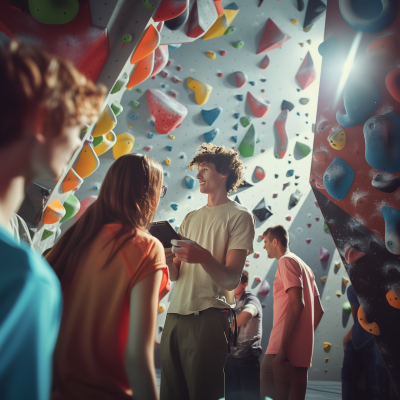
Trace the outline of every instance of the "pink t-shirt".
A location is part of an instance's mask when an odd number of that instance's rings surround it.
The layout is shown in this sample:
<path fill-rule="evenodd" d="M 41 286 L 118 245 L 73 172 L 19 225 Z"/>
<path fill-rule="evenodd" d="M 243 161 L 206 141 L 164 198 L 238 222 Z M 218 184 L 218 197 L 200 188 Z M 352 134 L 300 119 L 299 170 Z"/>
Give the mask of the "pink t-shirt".
<path fill-rule="evenodd" d="M 314 297 L 319 295 L 318 289 L 315 282 L 315 277 L 310 267 L 305 264 L 303 260 L 291 252 L 287 252 L 284 256 L 279 259 L 277 271 L 275 277 L 273 289 L 274 304 L 273 307 L 273 325 L 266 354 L 277 354 L 279 350 L 284 327 L 287 306 L 289 298 L 287 291 L 290 288 L 298 286 L 303 288 L 303 296 L 305 305 L 297 325 L 288 345 L 286 358 L 287 357 L 292 365 L 299 367 L 311 367 L 314 341 Z"/>

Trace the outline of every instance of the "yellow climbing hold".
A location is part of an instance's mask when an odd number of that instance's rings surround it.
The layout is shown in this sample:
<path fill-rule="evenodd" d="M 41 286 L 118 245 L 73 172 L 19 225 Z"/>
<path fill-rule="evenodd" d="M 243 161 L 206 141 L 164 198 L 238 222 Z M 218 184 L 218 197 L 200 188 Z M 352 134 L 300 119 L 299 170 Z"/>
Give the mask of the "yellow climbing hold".
<path fill-rule="evenodd" d="M 190 165 L 189 168 L 190 170 L 194 170 L 194 166 L 192 165 Z"/>
<path fill-rule="evenodd" d="M 224 12 L 220 15 L 219 15 L 217 19 L 204 36 L 202 40 L 206 40 L 218 37 L 225 35 L 224 34 L 235 18 L 239 11 L 239 8 L 235 7 L 229 9 L 224 9 Z"/>
<path fill-rule="evenodd" d="M 339 291 L 337 291 L 336 294 L 337 297 L 341 297 L 342 293 Z"/>
<path fill-rule="evenodd" d="M 330 358 L 325 358 L 325 362 L 327 363 L 329 359 Z"/>
<path fill-rule="evenodd" d="M 358 308 L 358 312 L 357 315 L 361 326 L 368 332 L 372 334 L 377 336 L 380 335 L 380 329 L 378 325 L 374 322 L 369 323 L 366 318 L 365 314 L 361 306 Z"/>
<path fill-rule="evenodd" d="M 307 40 L 307 42 L 310 46 L 311 44 L 311 39 Z"/>
<path fill-rule="evenodd" d="M 304 32 L 309 32 L 311 29 L 313 25 L 312 25 L 308 27 L 303 29 Z"/>
<path fill-rule="evenodd" d="M 118 135 L 117 136 L 116 142 L 114 146 L 113 147 L 113 155 L 116 160 L 122 156 L 129 154 L 132 150 L 134 145 L 135 139 L 133 135 L 127 132 L 125 132 Z"/>
<path fill-rule="evenodd" d="M 333 148 L 337 150 L 341 150 L 345 147 L 346 143 L 346 136 L 345 132 L 343 128 L 339 128 L 339 129 L 333 132 L 329 135 L 327 139 L 332 148 Z"/>
<path fill-rule="evenodd" d="M 324 284 L 327 280 L 327 276 L 322 277 L 320 278 L 323 283 L 324 281 Z"/>
<path fill-rule="evenodd" d="M 298 21 L 297 19 L 291 19 L 291 22 L 295 25 L 297 25 Z"/>
<path fill-rule="evenodd" d="M 347 278 L 343 277 L 342 278 L 343 283 L 346 287 L 349 282 L 349 280 Z"/>
<path fill-rule="evenodd" d="M 71 168 L 68 172 L 64 179 L 62 184 L 61 185 L 61 191 L 64 193 L 71 192 L 69 191 L 74 190 L 78 187 L 83 184 L 83 179 L 77 174 L 73 168 Z"/>
<path fill-rule="evenodd" d="M 171 165 L 171 161 L 168 157 L 165 161 L 166 165 L 169 166 Z"/>
<path fill-rule="evenodd" d="M 112 131 L 110 131 L 110 132 L 103 136 L 103 141 L 99 145 L 94 148 L 95 153 L 99 156 L 103 154 L 112 148 L 115 144 L 117 140 L 117 138 L 116 134 Z"/>
<path fill-rule="evenodd" d="M 89 143 L 84 145 L 82 149 L 76 164 L 75 169 L 76 173 L 83 179 L 91 175 L 99 166 L 100 162 L 96 153 L 95 152 L 93 147 L 91 143 Z"/>
<path fill-rule="evenodd" d="M 201 82 L 193 78 L 187 78 L 187 84 L 188 88 L 194 91 L 195 95 L 196 102 L 201 105 L 206 103 L 208 100 L 212 91 L 213 87 L 207 84 Z"/>
<path fill-rule="evenodd" d="M 341 266 L 341 262 L 340 261 L 336 261 L 335 263 L 335 267 L 339 269 Z"/>
<path fill-rule="evenodd" d="M 174 140 L 175 138 L 175 136 L 173 135 L 169 135 L 170 139 Z"/>
<path fill-rule="evenodd" d="M 216 57 L 216 53 L 214 52 L 206 52 L 206 54 L 210 59 L 214 60 Z"/>
<path fill-rule="evenodd" d="M 133 129 L 133 125 L 130 125 L 129 128 L 132 129 Z"/>
<path fill-rule="evenodd" d="M 115 127 L 117 123 L 117 119 L 114 113 L 109 105 L 107 104 L 100 116 L 92 133 L 92 137 L 97 137 L 102 136 L 109 132 Z"/>
<path fill-rule="evenodd" d="M 302 48 L 304 45 L 304 43 L 299 43 L 299 44 Z"/>
<path fill-rule="evenodd" d="M 164 312 L 166 308 L 165 305 L 166 304 L 160 303 L 158 307 L 158 313 L 160 313 Z"/>
<path fill-rule="evenodd" d="M 52 224 L 54 224 L 61 220 L 65 215 L 66 211 L 62 204 L 61 204 L 60 200 L 56 199 L 56 200 L 49 204 L 46 208 L 44 212 L 43 223 L 47 225 Z"/>
<path fill-rule="evenodd" d="M 324 342 L 323 347 L 325 352 L 327 353 L 331 350 L 332 344 L 328 342 Z"/>

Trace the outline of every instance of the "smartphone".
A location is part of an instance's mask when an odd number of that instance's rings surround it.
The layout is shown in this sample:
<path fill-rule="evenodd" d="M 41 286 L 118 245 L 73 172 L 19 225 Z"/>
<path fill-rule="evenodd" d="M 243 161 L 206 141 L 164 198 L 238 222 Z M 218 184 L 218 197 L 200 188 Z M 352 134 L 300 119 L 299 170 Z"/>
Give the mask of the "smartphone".
<path fill-rule="evenodd" d="M 180 240 L 179 236 L 171 225 L 168 221 L 161 221 L 159 222 L 153 222 L 149 230 L 150 234 L 155 237 L 162 243 L 165 248 L 172 248 L 171 240 L 174 239 Z"/>

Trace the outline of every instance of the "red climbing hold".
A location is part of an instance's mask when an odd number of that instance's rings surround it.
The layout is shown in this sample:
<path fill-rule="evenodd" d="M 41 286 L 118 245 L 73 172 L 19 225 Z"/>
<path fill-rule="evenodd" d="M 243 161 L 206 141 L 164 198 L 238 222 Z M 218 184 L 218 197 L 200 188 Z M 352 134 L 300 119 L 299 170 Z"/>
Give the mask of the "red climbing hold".
<path fill-rule="evenodd" d="M 167 78 L 169 77 L 169 72 L 164 70 L 163 69 L 160 73 L 162 77 Z"/>
<path fill-rule="evenodd" d="M 163 0 L 154 18 L 154 21 L 157 22 L 170 20 L 180 15 L 185 11 L 189 4 L 189 0 Z"/>
<path fill-rule="evenodd" d="M 277 198 L 278 196 L 278 194 L 274 193 L 273 196 L 273 198 Z"/>
<path fill-rule="evenodd" d="M 307 227 L 309 228 L 313 225 L 311 223 L 307 223 Z"/>
<path fill-rule="evenodd" d="M 151 117 L 155 124 L 155 129 L 162 134 L 169 134 L 182 123 L 188 112 L 187 108 L 158 89 L 148 89 L 146 92 L 146 97 Z"/>
<path fill-rule="evenodd" d="M 318 164 L 319 163 L 323 164 L 327 162 L 327 155 L 326 151 L 318 151 L 313 154 L 314 162 L 315 160 Z"/>
<path fill-rule="evenodd" d="M 347 264 L 351 265 L 355 265 L 356 261 L 366 255 L 366 254 L 353 247 L 352 247 L 348 244 L 346 244 L 345 247 L 345 259 Z"/>
<path fill-rule="evenodd" d="M 173 82 L 176 83 L 180 83 L 183 81 L 181 79 L 175 76 L 173 76 L 172 79 Z"/>
<path fill-rule="evenodd" d="M 218 73 L 217 75 L 218 77 L 222 77 L 225 75 L 222 73 Z"/>
<path fill-rule="evenodd" d="M 396 69 L 394 70 L 393 70 L 387 74 L 385 80 L 386 86 L 389 92 L 396 101 L 400 102 L 400 69 Z"/>
<path fill-rule="evenodd" d="M 270 18 L 269 18 L 262 36 L 257 50 L 257 54 L 263 53 L 281 47 L 284 43 L 290 39 L 290 37 L 278 27 L 276 23 Z"/>
<path fill-rule="evenodd" d="M 251 110 L 255 116 L 260 118 L 266 115 L 268 111 L 270 106 L 270 102 L 264 97 L 260 95 L 254 94 L 253 94 L 249 92 L 247 94 L 247 100 L 249 104 Z"/>
<path fill-rule="evenodd" d="M 324 247 L 320 247 L 320 261 L 324 262 L 328 261 L 328 260 L 330 256 L 329 250 Z"/>
<path fill-rule="evenodd" d="M 244 72 L 238 71 L 236 72 L 235 73 L 237 85 L 238 88 L 242 87 L 247 81 L 248 79 L 247 75 Z"/>
<path fill-rule="evenodd" d="M 172 64 L 172 61 L 170 60 L 169 60 L 166 65 L 169 66 L 173 65 Z"/>
<path fill-rule="evenodd" d="M 285 128 L 286 123 L 288 115 L 289 115 L 289 110 L 285 109 L 279 115 L 275 122 L 275 126 L 279 134 L 280 138 L 280 144 L 275 154 L 275 157 L 278 158 L 282 159 L 284 156 L 287 150 L 288 144 L 288 139 Z"/>
<path fill-rule="evenodd" d="M 151 75 L 152 77 L 159 73 L 163 68 L 167 65 L 169 56 L 168 45 L 159 45 L 155 51 L 154 61 L 154 65 L 153 70 Z"/>
<path fill-rule="evenodd" d="M 269 66 L 270 60 L 267 54 L 262 60 L 260 66 L 261 69 L 265 69 Z"/>
<path fill-rule="evenodd" d="M 296 79 L 299 84 L 303 91 L 304 90 L 316 79 L 316 72 L 314 66 L 313 61 L 311 57 L 310 52 L 308 52 L 301 65 L 296 75 Z"/>
<path fill-rule="evenodd" d="M 182 67 L 178 66 L 176 67 L 177 71 L 180 71 L 178 72 L 182 71 Z"/>
<path fill-rule="evenodd" d="M 222 50 L 221 52 L 220 50 L 220 55 L 223 56 L 224 56 L 228 53 L 224 50 Z"/>
<path fill-rule="evenodd" d="M 194 0 L 193 4 L 192 4 L 187 24 L 186 25 L 186 32 L 187 36 L 193 39 L 197 39 L 210 29 L 211 27 L 218 18 L 218 14 L 216 10 L 211 10 L 210 6 L 208 1 L 201 0 Z"/>
<path fill-rule="evenodd" d="M 309 238 L 307 240 L 306 238 L 306 243 L 309 244 L 310 244 L 312 240 L 313 239 Z"/>
<path fill-rule="evenodd" d="M 287 216 L 286 219 L 287 221 L 291 221 L 291 216 Z"/>
<path fill-rule="evenodd" d="M 257 179 L 261 181 L 262 180 L 265 178 L 265 172 L 263 168 L 259 166 L 256 166 L 255 171 L 254 171 L 257 178 Z"/>

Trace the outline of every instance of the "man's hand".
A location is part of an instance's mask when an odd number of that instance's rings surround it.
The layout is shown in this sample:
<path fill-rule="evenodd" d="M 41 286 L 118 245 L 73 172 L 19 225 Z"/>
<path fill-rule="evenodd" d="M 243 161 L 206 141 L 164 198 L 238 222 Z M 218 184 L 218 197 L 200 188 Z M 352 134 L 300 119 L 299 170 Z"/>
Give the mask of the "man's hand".
<path fill-rule="evenodd" d="M 273 369 L 276 368 L 282 368 L 284 361 L 286 357 L 284 352 L 280 350 L 279 350 L 275 357 L 273 359 L 271 363 Z"/>
<path fill-rule="evenodd" d="M 170 241 L 173 246 L 171 251 L 174 253 L 178 260 L 183 261 L 187 263 L 196 263 L 201 264 L 206 263 L 209 258 L 212 257 L 210 252 L 199 245 L 195 242 L 189 239 L 184 238 L 180 235 L 184 239 L 178 240 L 174 239 Z"/>
<path fill-rule="evenodd" d="M 180 267 L 181 262 L 175 257 L 174 253 L 172 253 L 171 248 L 164 248 L 166 260 L 166 263 L 168 267 L 171 281 L 175 281 L 177 280 L 179 275 Z"/>

